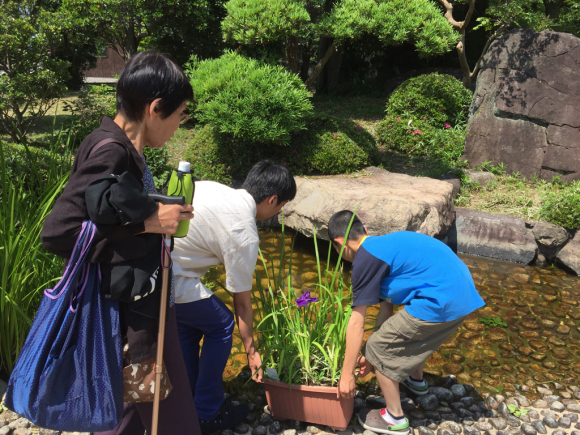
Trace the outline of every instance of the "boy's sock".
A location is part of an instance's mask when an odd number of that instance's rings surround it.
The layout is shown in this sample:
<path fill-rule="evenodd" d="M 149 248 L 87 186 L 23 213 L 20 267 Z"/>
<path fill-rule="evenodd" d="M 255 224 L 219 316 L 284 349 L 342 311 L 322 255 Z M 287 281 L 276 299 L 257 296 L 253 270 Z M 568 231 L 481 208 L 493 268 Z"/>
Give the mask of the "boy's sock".
<path fill-rule="evenodd" d="M 394 416 L 389 412 L 387 408 L 385 408 L 381 410 L 381 415 L 386 422 L 391 425 L 395 426 L 400 425 L 406 423 L 405 417 L 403 416 Z"/>
<path fill-rule="evenodd" d="M 410 376 L 407 379 L 407 380 L 411 385 L 418 386 L 425 386 L 425 382 L 424 379 L 420 379 L 420 380 L 415 379 Z"/>

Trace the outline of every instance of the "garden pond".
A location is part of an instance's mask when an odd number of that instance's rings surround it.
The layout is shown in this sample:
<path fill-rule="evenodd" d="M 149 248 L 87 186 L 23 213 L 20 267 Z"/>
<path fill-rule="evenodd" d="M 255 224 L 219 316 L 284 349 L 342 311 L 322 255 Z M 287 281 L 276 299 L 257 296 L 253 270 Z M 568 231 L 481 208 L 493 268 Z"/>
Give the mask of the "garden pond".
<path fill-rule="evenodd" d="M 471 383 L 477 388 L 491 391 L 513 391 L 526 385 L 533 388 L 536 384 L 553 381 L 565 384 L 580 376 L 580 279 L 556 268 L 543 269 L 479 257 L 459 256 L 469 268 L 479 293 L 486 302 L 486 306 L 469 315 L 458 331 L 427 360 L 425 371 L 436 376 L 453 374 L 463 383 Z M 318 277 L 313 241 L 299 234 L 296 238 L 292 260 L 292 282 L 297 291 L 315 291 Z M 272 260 L 276 267 L 279 263 L 283 235 L 280 231 L 260 231 L 260 246 L 262 254 L 268 265 Z M 232 352 L 223 377 L 227 380 L 233 379 L 248 363 L 237 329 Z M 378 312 L 378 305 L 368 310 L 365 339 L 370 335 Z M 232 297 L 222 288 L 215 284 L 214 293 L 232 308 Z M 225 272 L 222 266 L 212 269 L 210 276 L 212 280 L 225 282 Z M 258 260 L 257 271 L 263 286 L 268 284 L 262 261 Z M 286 230 L 286 256 L 290 254 L 294 232 Z M 326 259 L 328 242 L 319 242 L 320 257 Z M 345 283 L 349 285 L 350 268 L 345 266 Z"/>

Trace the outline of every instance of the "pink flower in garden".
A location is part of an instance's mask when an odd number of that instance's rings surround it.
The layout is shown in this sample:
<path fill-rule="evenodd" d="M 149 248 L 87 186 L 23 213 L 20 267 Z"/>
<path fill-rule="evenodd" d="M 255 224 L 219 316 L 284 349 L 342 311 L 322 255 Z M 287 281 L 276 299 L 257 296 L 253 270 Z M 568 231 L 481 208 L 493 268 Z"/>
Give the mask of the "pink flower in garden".
<path fill-rule="evenodd" d="M 297 153 L 297 149 L 295 147 L 293 150 L 294 153 Z"/>
<path fill-rule="evenodd" d="M 333 136 L 336 137 L 339 135 L 335 133 L 334 132 Z"/>
<path fill-rule="evenodd" d="M 341 123 L 344 125 L 347 123 L 344 121 Z"/>
<path fill-rule="evenodd" d="M 413 133 L 413 135 L 421 134 L 420 130 L 415 130 Z"/>
<path fill-rule="evenodd" d="M 391 127 L 393 125 L 390 124 L 387 126 Z"/>
<path fill-rule="evenodd" d="M 294 135 L 298 135 L 298 132 L 296 131 L 293 132 Z"/>
<path fill-rule="evenodd" d="M 411 131 L 410 130 L 407 131 L 410 135 Z"/>
<path fill-rule="evenodd" d="M 357 130 L 361 130 L 363 128 L 359 125 L 358 125 L 354 128 Z"/>
<path fill-rule="evenodd" d="M 401 118 L 399 117 L 397 117 L 398 122 L 400 122 Z"/>
<path fill-rule="evenodd" d="M 426 118 L 428 117 L 423 117 L 424 120 L 428 119 Z"/>
<path fill-rule="evenodd" d="M 451 125 L 449 123 L 445 123 L 445 129 L 447 129 L 451 128 Z"/>
<path fill-rule="evenodd" d="M 286 166 L 288 164 L 285 162 L 283 162 L 283 166 Z"/>

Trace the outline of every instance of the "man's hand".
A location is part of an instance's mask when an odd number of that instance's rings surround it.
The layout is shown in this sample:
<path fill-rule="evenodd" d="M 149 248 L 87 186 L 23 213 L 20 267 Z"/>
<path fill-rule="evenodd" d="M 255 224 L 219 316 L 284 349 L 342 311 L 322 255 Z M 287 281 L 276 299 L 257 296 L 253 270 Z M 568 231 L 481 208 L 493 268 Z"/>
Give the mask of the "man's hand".
<path fill-rule="evenodd" d="M 343 372 L 339 381 L 338 389 L 337 394 L 337 398 L 349 399 L 354 397 L 356 384 L 355 383 L 355 376 L 351 373 L 345 373 Z"/>
<path fill-rule="evenodd" d="M 258 352 L 253 352 L 253 355 L 247 354 L 248 359 L 248 363 L 252 373 L 253 380 L 257 382 L 261 382 L 263 378 L 263 371 L 261 367 L 262 363 L 261 358 Z"/>
<path fill-rule="evenodd" d="M 364 377 L 368 374 L 373 370 L 373 367 L 364 356 L 361 355 L 357 361 L 357 366 L 358 364 L 359 368 L 355 373 L 356 375 L 360 377 Z"/>
<path fill-rule="evenodd" d="M 167 205 L 160 203 L 159 204 L 158 210 L 145 220 L 145 233 L 170 234 L 174 234 L 177 230 L 178 225 L 180 221 L 194 218 L 192 205 Z"/>

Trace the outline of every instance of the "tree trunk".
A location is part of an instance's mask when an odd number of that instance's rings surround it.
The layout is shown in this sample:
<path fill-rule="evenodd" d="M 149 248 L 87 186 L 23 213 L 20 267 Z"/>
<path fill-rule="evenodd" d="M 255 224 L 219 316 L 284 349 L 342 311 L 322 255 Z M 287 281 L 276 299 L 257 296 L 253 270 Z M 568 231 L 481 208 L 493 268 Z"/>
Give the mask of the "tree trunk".
<path fill-rule="evenodd" d="M 310 64 L 311 50 L 311 42 L 309 39 L 306 43 L 302 51 L 302 62 L 300 70 L 300 77 L 303 82 L 307 82 Z"/>
<path fill-rule="evenodd" d="M 137 53 L 138 45 L 137 37 L 136 37 L 134 25 L 131 24 L 126 27 L 126 32 L 122 56 L 125 61 L 129 60 L 133 55 Z"/>
<path fill-rule="evenodd" d="M 326 52 L 322 58 L 318 63 L 314 69 L 312 74 L 306 82 L 306 87 L 310 89 L 322 71 L 324 67 L 333 54 L 337 48 L 334 42 L 327 48 Z"/>
<path fill-rule="evenodd" d="M 340 71 L 342 60 L 343 48 L 342 46 L 337 49 L 335 54 L 330 58 L 326 66 L 325 71 L 327 87 L 330 88 L 334 86 L 338 85 L 339 80 L 340 76 Z"/>
<path fill-rule="evenodd" d="M 286 39 L 286 48 L 285 50 L 288 70 L 296 75 L 298 72 L 298 36 L 291 36 Z"/>

